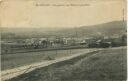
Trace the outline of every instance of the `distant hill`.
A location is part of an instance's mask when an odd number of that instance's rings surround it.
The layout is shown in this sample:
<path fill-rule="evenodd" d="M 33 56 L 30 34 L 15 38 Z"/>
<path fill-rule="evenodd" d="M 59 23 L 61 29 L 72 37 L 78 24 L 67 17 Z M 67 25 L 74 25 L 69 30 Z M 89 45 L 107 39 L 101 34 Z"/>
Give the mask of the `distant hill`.
<path fill-rule="evenodd" d="M 96 25 L 90 26 L 85 26 L 77 27 L 73 29 L 70 29 L 61 31 L 61 33 L 64 33 L 70 35 L 77 35 L 78 37 L 85 36 L 89 36 L 87 37 L 100 35 L 104 36 L 119 35 L 123 34 L 127 31 L 126 30 L 124 22 L 120 21 L 112 21 L 114 22 L 110 22 Z"/>
<path fill-rule="evenodd" d="M 20 34 L 20 36 L 33 37 L 39 37 L 54 36 L 62 36 L 73 37 L 71 36 L 84 37 L 99 36 L 99 35 L 104 36 L 120 35 L 125 33 L 126 31 L 125 25 L 123 21 L 112 21 L 114 22 L 110 22 L 96 25 L 89 26 L 85 26 L 70 28 L 55 28 L 57 29 L 53 28 L 6 28 L 2 29 L 2 34 L 4 37 L 6 33 L 7 36 L 7 33 L 12 33 L 19 36 Z"/>

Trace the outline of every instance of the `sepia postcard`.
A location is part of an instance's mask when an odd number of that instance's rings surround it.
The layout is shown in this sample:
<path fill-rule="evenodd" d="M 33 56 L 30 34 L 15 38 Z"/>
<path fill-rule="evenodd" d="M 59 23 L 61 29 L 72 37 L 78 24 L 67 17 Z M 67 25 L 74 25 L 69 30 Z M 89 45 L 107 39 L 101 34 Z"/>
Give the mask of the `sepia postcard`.
<path fill-rule="evenodd" d="M 127 27 L 126 10 L 126 6 L 127 0 L 0 0 L 0 44 L 1 69 L 0 76 L 1 81 L 127 81 Z"/>

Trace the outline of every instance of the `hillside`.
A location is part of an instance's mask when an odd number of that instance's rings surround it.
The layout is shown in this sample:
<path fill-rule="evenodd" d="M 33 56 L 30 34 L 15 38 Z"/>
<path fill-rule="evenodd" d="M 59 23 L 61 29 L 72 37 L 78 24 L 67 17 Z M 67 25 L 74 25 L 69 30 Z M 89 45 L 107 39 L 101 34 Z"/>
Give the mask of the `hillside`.
<path fill-rule="evenodd" d="M 76 35 L 76 32 L 78 37 L 84 36 L 88 37 L 93 36 L 101 35 L 105 36 L 118 35 L 122 34 L 126 32 L 124 24 L 122 21 L 114 21 L 112 22 L 106 23 L 90 26 L 84 26 L 73 28 L 75 29 L 65 30 L 61 31 L 62 34 L 62 32 L 65 33 L 72 35 Z"/>
<path fill-rule="evenodd" d="M 70 60 L 65 61 L 56 63 L 48 66 L 47 67 L 43 67 L 30 72 L 11 79 L 6 81 L 126 81 L 127 75 L 126 76 L 127 71 L 125 70 L 127 70 L 126 63 L 127 65 L 126 51 L 126 47 L 120 47 L 118 48 L 111 48 L 105 49 L 95 53 L 89 53 L 89 55 L 84 56 L 75 58 Z"/>
<path fill-rule="evenodd" d="M 88 37 L 101 35 L 104 36 L 119 35 L 120 35 L 126 32 L 124 24 L 124 22 L 120 21 L 114 21 L 112 22 L 104 23 L 96 25 L 88 26 L 83 26 L 71 28 L 6 28 L 2 29 L 2 36 L 9 35 L 7 34 L 14 33 L 14 34 L 19 36 L 34 37 L 38 37 L 53 36 L 65 36 L 70 37 L 74 36 L 83 37 Z"/>

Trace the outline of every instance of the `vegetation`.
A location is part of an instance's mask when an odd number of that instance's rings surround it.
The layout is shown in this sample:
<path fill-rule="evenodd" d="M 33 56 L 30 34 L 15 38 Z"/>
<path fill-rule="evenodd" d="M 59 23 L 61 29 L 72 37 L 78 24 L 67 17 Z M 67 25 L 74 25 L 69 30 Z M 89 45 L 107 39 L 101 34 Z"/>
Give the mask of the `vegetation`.
<path fill-rule="evenodd" d="M 97 52 L 93 54 L 91 53 L 88 57 L 84 56 L 66 61 L 54 64 L 43 68 L 37 69 L 33 71 L 26 74 L 24 74 L 15 78 L 6 81 L 86 81 L 84 80 L 91 81 L 125 81 L 127 76 L 126 75 L 127 70 L 126 55 L 126 48 L 122 47 L 119 48 L 112 48 L 105 49 L 101 51 Z"/>

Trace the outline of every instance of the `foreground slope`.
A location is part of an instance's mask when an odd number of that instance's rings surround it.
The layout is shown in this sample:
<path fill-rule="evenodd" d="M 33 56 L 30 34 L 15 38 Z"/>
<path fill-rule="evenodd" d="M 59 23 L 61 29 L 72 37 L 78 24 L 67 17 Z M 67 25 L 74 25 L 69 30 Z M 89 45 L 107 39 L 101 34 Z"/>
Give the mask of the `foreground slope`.
<path fill-rule="evenodd" d="M 97 52 L 94 54 L 80 58 L 74 59 L 67 61 L 62 62 L 54 64 L 51 65 L 43 68 L 38 69 L 26 74 L 20 76 L 9 80 L 7 81 L 78 81 L 93 80 L 108 81 L 112 80 L 113 81 L 121 81 L 126 79 L 126 47 L 119 47 L 117 48 L 107 48 L 98 52 Z"/>

